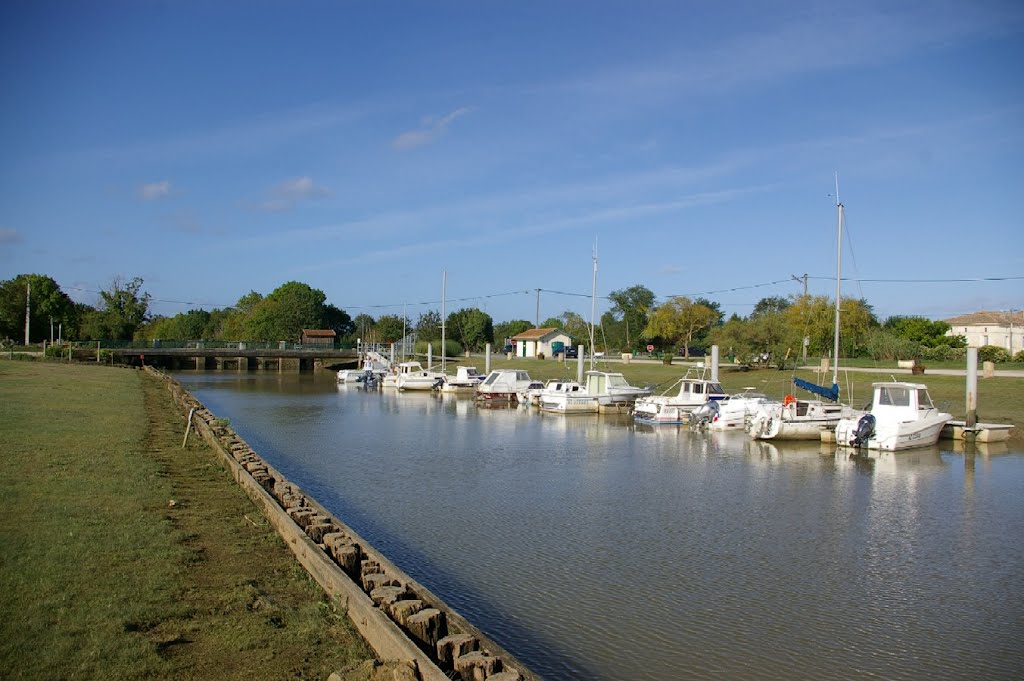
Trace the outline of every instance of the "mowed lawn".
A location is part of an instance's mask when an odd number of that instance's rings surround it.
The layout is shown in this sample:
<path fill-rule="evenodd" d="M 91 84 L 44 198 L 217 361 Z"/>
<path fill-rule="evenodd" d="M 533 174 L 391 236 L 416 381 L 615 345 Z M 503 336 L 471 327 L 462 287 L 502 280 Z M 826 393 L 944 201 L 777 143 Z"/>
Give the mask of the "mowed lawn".
<path fill-rule="evenodd" d="M 184 421 L 162 384 L 133 369 L 0 360 L 0 676 L 7 678 L 154 678 L 241 679 L 326 678 L 332 671 L 350 668 L 346 678 L 363 678 L 353 667 L 373 655 L 351 625 L 304 572 L 283 543 L 198 437 L 181 449 Z"/>

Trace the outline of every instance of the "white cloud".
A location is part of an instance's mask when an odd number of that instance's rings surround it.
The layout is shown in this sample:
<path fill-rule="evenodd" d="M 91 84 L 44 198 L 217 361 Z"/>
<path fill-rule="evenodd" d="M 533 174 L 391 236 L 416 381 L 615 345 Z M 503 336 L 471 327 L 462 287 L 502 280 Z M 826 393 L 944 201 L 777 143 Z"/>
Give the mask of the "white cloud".
<path fill-rule="evenodd" d="M 432 143 L 445 134 L 449 126 L 457 119 L 473 111 L 473 107 L 461 107 L 439 118 L 432 117 L 426 118 L 420 128 L 402 133 L 392 141 L 393 148 L 403 151 Z"/>
<path fill-rule="evenodd" d="M 21 237 L 17 230 L 13 228 L 0 227 L 0 244 L 12 244 L 21 242 Z"/>
<path fill-rule="evenodd" d="M 172 186 L 170 182 L 166 180 L 142 185 L 138 191 L 139 197 L 145 201 L 155 201 L 169 196 L 172 190 Z"/>
<path fill-rule="evenodd" d="M 282 212 L 290 210 L 301 201 L 322 199 L 332 196 L 333 192 L 325 186 L 316 184 L 311 177 L 307 176 L 287 179 L 269 190 L 267 199 L 260 204 L 260 209 L 266 212 Z"/>

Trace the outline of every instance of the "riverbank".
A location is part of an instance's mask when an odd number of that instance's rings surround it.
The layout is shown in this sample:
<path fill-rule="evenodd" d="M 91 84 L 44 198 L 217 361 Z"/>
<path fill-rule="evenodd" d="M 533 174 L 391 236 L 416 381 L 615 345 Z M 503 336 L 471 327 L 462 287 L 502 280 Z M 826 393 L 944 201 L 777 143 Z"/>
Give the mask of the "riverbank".
<path fill-rule="evenodd" d="M 0 518 L 2 557 L 0 564 L 0 655 L 7 678 L 129 677 L 250 679 L 321 678 L 347 668 L 344 679 L 367 679 L 373 654 L 346 617 L 301 568 L 280 538 L 220 465 L 213 451 L 198 437 L 181 449 L 184 421 L 163 385 L 137 371 L 80 365 L 1 361 L 0 366 L 0 438 L 5 444 L 0 462 L 0 493 L 5 511 Z"/>

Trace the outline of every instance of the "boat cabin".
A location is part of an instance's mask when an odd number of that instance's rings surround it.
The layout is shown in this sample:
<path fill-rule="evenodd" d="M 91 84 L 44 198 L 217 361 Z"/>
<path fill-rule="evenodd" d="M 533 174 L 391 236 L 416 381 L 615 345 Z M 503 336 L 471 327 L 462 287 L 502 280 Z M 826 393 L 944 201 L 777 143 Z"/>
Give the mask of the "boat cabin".
<path fill-rule="evenodd" d="M 926 386 L 922 384 L 895 382 L 873 383 L 873 400 L 870 412 L 877 417 L 884 416 L 895 421 L 904 420 L 908 421 L 918 419 L 918 413 L 935 409 Z"/>

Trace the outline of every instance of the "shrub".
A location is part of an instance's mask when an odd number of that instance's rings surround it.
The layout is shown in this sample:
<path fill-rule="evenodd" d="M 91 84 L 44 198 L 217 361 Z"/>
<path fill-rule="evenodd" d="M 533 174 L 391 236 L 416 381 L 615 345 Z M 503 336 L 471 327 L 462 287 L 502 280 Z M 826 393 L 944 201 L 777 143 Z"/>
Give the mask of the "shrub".
<path fill-rule="evenodd" d="M 1024 350 L 1020 350 L 1013 358 L 1013 361 L 1019 363 L 1024 363 Z"/>
<path fill-rule="evenodd" d="M 1011 360 L 1009 351 L 1002 347 L 990 345 L 986 345 L 978 349 L 978 353 L 979 361 L 988 361 L 996 363 L 1005 363 Z"/>

